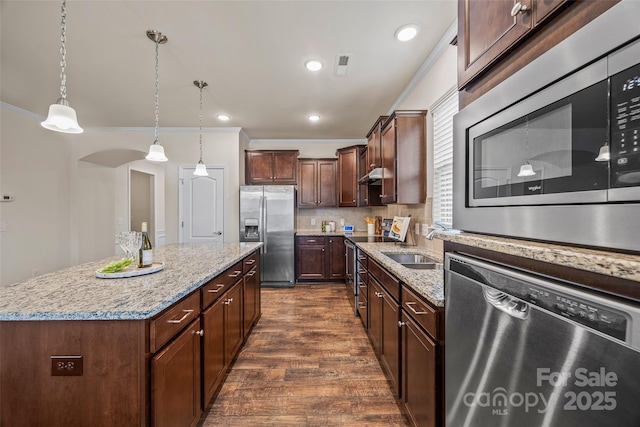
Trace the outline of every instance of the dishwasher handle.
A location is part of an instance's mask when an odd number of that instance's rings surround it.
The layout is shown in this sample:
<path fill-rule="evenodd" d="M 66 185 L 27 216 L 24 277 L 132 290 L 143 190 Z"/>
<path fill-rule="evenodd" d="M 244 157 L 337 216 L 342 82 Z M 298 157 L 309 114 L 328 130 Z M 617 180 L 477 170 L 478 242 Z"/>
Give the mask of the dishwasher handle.
<path fill-rule="evenodd" d="M 485 300 L 490 304 L 505 313 L 511 316 L 525 321 L 528 318 L 530 309 L 529 304 L 511 296 L 501 291 L 485 286 L 483 286 L 483 292 Z"/>

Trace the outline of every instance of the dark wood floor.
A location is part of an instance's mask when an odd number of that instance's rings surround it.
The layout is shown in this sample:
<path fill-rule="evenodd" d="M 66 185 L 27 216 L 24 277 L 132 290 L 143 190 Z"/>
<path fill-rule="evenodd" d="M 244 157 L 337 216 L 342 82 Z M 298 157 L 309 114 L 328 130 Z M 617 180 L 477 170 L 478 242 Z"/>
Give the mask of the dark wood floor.
<path fill-rule="evenodd" d="M 203 423 L 203 427 L 222 426 L 323 426 L 406 426 L 406 419 L 397 405 L 359 319 L 355 317 L 344 284 L 297 285 L 293 288 L 262 288 L 262 317 L 243 348 Z"/>

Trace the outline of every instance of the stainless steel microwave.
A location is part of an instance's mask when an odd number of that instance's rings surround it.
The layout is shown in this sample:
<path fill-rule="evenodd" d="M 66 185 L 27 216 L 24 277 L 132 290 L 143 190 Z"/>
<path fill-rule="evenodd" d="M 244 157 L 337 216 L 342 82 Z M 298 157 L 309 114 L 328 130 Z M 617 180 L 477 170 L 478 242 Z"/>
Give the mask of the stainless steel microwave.
<path fill-rule="evenodd" d="M 454 121 L 454 227 L 468 231 L 623 250 L 640 251 L 640 39 L 640 28 L 634 18 L 640 15 L 640 2 L 624 0 L 459 112 Z"/>

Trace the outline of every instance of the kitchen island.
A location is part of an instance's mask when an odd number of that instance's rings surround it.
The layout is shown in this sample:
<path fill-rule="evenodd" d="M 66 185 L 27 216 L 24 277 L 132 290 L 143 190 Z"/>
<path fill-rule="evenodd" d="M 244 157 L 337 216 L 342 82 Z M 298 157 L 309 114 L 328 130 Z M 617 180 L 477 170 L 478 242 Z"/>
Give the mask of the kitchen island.
<path fill-rule="evenodd" d="M 154 249 L 154 262 L 163 262 L 164 269 L 156 273 L 131 278 L 103 279 L 95 277 L 95 271 L 118 258 L 114 257 L 72 267 L 2 288 L 0 296 L 0 426 L 192 426 L 197 424 L 202 407 L 208 403 L 208 390 L 217 387 L 247 334 L 259 316 L 259 243 L 171 245 Z M 208 352 L 217 352 L 211 360 L 223 363 L 206 387 L 209 365 L 201 366 L 201 361 L 210 358 Z M 245 325 L 243 314 L 252 322 Z"/>

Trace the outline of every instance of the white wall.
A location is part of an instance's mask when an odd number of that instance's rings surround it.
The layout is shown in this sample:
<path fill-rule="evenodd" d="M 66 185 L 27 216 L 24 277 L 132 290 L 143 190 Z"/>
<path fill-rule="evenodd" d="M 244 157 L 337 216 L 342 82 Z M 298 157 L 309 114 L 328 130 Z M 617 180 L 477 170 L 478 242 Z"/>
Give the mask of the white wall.
<path fill-rule="evenodd" d="M 71 177 L 71 144 L 68 136 L 45 130 L 35 118 L 2 107 L 0 111 L 1 120 L 0 137 L 2 141 L 0 171 L 2 185 L 0 193 L 15 196 L 14 202 L 0 204 L 0 217 L 6 226 L 6 231 L 0 233 L 1 256 L 0 261 L 0 284 L 10 284 L 38 274 L 60 269 L 70 265 L 71 197 L 69 184 Z"/>

